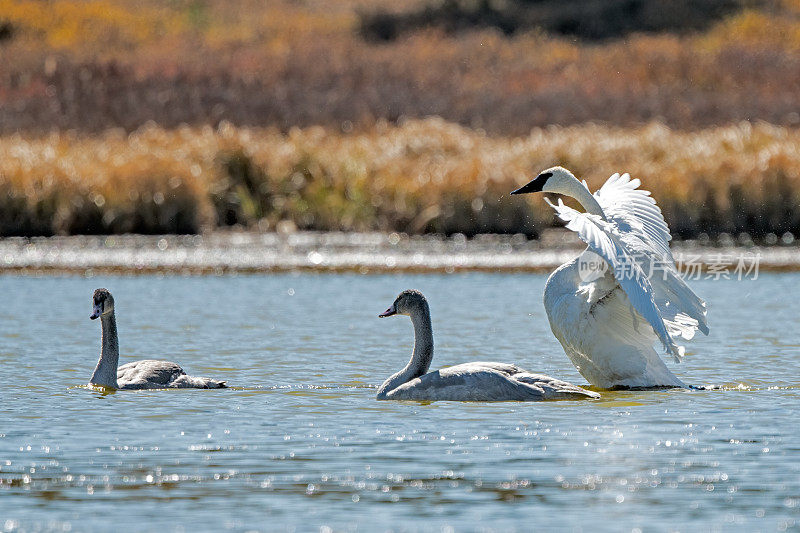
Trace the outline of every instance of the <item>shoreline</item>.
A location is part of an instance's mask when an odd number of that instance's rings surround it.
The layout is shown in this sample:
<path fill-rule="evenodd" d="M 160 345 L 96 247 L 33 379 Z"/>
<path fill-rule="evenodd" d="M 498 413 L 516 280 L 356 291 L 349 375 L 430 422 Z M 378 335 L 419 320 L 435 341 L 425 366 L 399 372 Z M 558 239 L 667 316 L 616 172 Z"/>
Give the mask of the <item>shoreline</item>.
<path fill-rule="evenodd" d="M 295 272 L 318 272 L 375 274 L 395 273 L 514 272 L 549 273 L 558 266 L 576 257 L 584 247 L 573 234 L 563 230 L 549 230 L 538 240 L 528 240 L 524 235 L 480 235 L 469 239 L 463 236 L 410 236 L 394 233 L 342 233 L 313 232 L 269 233 L 218 232 L 203 235 L 169 236 L 124 235 L 17 238 L 0 239 L 0 274 L 45 275 L 74 274 L 172 274 L 205 275 Z M 673 244 L 672 251 L 680 268 L 691 274 L 735 278 L 738 273 L 783 272 L 800 271 L 800 246 L 788 245 L 756 246 L 715 245 L 684 241 Z"/>

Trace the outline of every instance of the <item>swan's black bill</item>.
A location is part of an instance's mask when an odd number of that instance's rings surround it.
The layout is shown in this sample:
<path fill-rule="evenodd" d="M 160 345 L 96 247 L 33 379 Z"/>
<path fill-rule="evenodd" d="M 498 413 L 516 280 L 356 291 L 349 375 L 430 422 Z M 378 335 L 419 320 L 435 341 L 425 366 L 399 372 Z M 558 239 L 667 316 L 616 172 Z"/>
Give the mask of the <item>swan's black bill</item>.
<path fill-rule="evenodd" d="M 378 315 L 380 318 L 392 316 L 396 314 L 396 312 L 393 308 L 389 308 L 384 312 Z"/>
<path fill-rule="evenodd" d="M 544 186 L 547 181 L 552 175 L 552 173 L 548 172 L 539 175 L 533 180 L 527 184 L 520 188 L 515 190 L 510 193 L 511 195 L 531 193 L 542 192 Z"/>
<path fill-rule="evenodd" d="M 93 320 L 99 317 L 99 313 L 92 313 L 94 314 L 90 315 L 90 319 Z"/>

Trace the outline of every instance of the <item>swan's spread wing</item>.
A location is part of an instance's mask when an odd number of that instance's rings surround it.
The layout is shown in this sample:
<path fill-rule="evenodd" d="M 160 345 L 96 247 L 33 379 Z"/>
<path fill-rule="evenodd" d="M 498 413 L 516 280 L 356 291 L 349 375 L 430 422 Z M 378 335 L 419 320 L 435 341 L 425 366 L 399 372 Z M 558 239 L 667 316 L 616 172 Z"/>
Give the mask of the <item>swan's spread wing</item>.
<path fill-rule="evenodd" d="M 117 373 L 119 386 L 122 388 L 126 385 L 133 386 L 146 385 L 152 387 L 162 386 L 167 387 L 177 378 L 185 373 L 180 366 L 172 362 L 156 360 L 140 360 L 120 366 Z"/>
<path fill-rule="evenodd" d="M 707 311 L 705 302 L 691 290 L 672 265 L 660 262 L 646 250 L 634 253 L 635 258 L 645 272 L 650 273 L 648 277 L 654 292 L 654 299 L 672 335 L 683 337 L 688 340 L 692 338 L 698 329 L 706 335 L 710 332 L 707 325 Z M 620 237 L 622 241 L 628 243 L 628 250 L 636 250 L 636 246 L 640 244 L 634 237 L 624 235 Z"/>
<path fill-rule="evenodd" d="M 674 260 L 669 247 L 669 242 L 672 238 L 668 227 L 658 206 L 649 191 L 638 189 L 641 180 L 631 179 L 628 173 L 621 175 L 615 172 L 594 195 L 601 207 L 607 219 L 614 222 L 617 226 L 621 234 L 631 234 L 640 238 L 654 252 L 660 255 L 660 259 L 668 261 L 674 265 Z"/>
<path fill-rule="evenodd" d="M 675 344 L 655 300 L 653 288 L 647 276 L 617 234 L 613 225 L 596 215 L 579 212 L 567 206 L 559 198 L 558 205 L 549 203 L 556 211 L 559 217 L 565 222 L 568 229 L 575 231 L 591 250 L 603 258 L 610 266 L 617 282 L 627 295 L 633 307 L 650 325 L 668 353 L 679 361 L 683 354 L 683 348 Z"/>
<path fill-rule="evenodd" d="M 594 196 L 600 205 L 608 221 L 614 225 L 619 239 L 647 275 L 653 289 L 654 300 L 671 334 L 691 339 L 697 329 L 708 335 L 706 303 L 695 294 L 678 274 L 669 246 L 672 237 L 660 209 L 648 191 L 639 189 L 640 181 L 627 174 L 613 174 Z"/>

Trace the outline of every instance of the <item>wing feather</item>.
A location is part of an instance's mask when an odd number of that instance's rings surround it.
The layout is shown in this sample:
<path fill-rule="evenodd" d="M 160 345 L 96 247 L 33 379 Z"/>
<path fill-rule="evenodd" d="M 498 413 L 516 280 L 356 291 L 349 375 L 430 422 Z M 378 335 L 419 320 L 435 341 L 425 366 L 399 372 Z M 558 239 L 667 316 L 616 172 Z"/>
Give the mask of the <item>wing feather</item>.
<path fill-rule="evenodd" d="M 601 256 L 610 266 L 617 282 L 628 297 L 634 309 L 645 319 L 664 346 L 666 351 L 679 361 L 683 354 L 683 348 L 675 344 L 659 308 L 656 303 L 653 288 L 647 276 L 621 240 L 613 224 L 602 220 L 599 216 L 577 211 L 567 206 L 559 199 L 557 205 L 547 201 L 555 210 L 558 216 L 565 222 L 567 228 L 577 233 L 593 252 Z"/>
<path fill-rule="evenodd" d="M 185 373 L 179 365 L 168 361 L 156 360 L 140 360 L 123 365 L 118 368 L 118 379 L 120 383 L 146 383 L 162 385 L 167 385 L 177 377 Z"/>
<path fill-rule="evenodd" d="M 669 245 L 672 238 L 662 213 L 649 191 L 637 188 L 641 185 L 640 179 L 631 179 L 630 175 L 614 173 L 594 195 L 606 215 L 606 219 L 616 227 L 618 238 L 648 276 L 652 287 L 654 300 L 671 333 L 687 339 L 692 338 L 698 329 L 704 334 L 708 334 L 706 303 L 694 293 L 679 275 Z"/>

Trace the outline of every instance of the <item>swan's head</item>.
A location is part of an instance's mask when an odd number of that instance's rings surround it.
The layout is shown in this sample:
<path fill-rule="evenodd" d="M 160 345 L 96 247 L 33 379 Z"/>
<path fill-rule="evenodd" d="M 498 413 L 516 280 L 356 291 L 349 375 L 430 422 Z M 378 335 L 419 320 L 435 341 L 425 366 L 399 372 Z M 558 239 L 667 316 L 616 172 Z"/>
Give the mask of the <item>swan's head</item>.
<path fill-rule="evenodd" d="M 572 186 L 577 180 L 573 174 L 568 170 L 562 167 L 557 166 L 545 170 L 539 173 L 537 177 L 522 187 L 511 192 L 512 195 L 540 192 L 553 193 L 563 193 L 572 189 Z"/>
<path fill-rule="evenodd" d="M 398 296 L 390 307 L 378 316 L 382 318 L 398 314 L 403 315 L 410 315 L 428 310 L 428 306 L 427 301 L 421 292 L 414 290 L 405 290 Z"/>
<path fill-rule="evenodd" d="M 114 300 L 110 292 L 104 288 L 100 288 L 95 290 L 93 297 L 93 311 L 89 318 L 93 320 L 103 315 L 107 315 L 113 312 L 114 308 Z"/>

